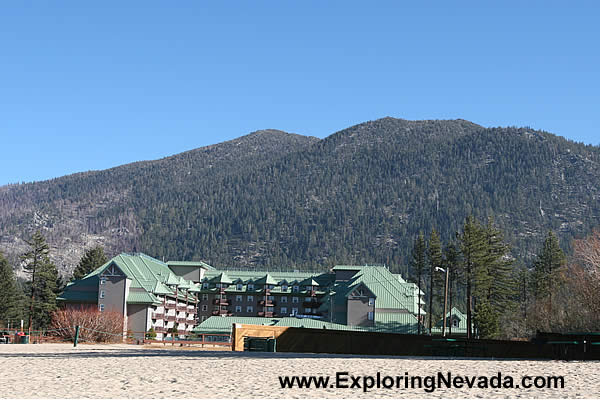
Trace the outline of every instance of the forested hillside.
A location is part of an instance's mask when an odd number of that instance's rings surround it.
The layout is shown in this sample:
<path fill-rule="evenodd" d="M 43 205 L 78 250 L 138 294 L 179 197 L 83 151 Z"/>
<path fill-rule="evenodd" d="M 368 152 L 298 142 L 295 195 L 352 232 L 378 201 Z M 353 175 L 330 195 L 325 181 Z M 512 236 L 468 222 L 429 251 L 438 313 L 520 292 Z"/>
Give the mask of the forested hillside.
<path fill-rule="evenodd" d="M 194 150 L 160 160 L 130 164 L 104 171 L 82 173 L 43 182 L 0 187 L 0 248 L 14 260 L 24 247 L 23 239 L 40 228 L 52 246 L 53 259 L 63 271 L 72 270 L 85 248 L 98 244 L 105 246 L 109 255 L 122 251 L 140 251 L 162 259 L 199 259 L 218 266 L 256 266 L 272 268 L 323 268 L 338 263 L 384 263 L 396 268 L 407 265 L 414 239 L 420 230 L 438 229 L 444 242 L 453 237 L 469 213 L 479 217 L 493 216 L 519 259 L 527 260 L 538 250 L 548 229 L 556 230 L 567 250 L 572 237 L 586 233 L 600 221 L 600 148 L 575 143 L 554 135 L 525 128 L 484 128 L 464 120 L 442 121 L 410 121 L 386 118 L 353 126 L 321 140 L 277 131 L 260 131 L 232 141 Z"/>

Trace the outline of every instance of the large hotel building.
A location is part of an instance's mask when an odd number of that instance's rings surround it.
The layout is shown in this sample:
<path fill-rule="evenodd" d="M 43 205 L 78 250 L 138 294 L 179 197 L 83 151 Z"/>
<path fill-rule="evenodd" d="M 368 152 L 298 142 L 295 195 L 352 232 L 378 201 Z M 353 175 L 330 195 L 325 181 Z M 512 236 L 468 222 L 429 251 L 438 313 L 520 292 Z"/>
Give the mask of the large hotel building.
<path fill-rule="evenodd" d="M 406 281 L 398 274 L 391 273 L 385 266 L 336 266 L 328 272 L 284 272 L 245 270 L 220 270 L 201 262 L 170 261 L 165 263 L 143 254 L 122 253 L 82 279 L 70 283 L 58 299 L 66 307 L 94 306 L 101 311 L 117 311 L 123 314 L 123 329 L 140 338 L 153 327 L 158 339 L 169 337 L 175 333 L 182 337 L 190 336 L 195 328 L 197 332 L 240 319 L 252 318 L 253 323 L 332 327 L 352 327 L 369 330 L 384 330 L 408 333 L 416 332 L 418 314 L 424 317 L 425 311 L 417 309 L 424 303 L 416 285 Z"/>

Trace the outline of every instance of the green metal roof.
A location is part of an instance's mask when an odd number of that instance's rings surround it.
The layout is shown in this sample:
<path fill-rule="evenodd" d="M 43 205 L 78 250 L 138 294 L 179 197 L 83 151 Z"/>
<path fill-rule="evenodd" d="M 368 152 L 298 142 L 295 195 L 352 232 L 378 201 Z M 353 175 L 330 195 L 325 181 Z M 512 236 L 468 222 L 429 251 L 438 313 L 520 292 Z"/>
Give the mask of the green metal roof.
<path fill-rule="evenodd" d="M 215 270 L 215 268 L 204 262 L 200 261 L 167 261 L 167 265 L 169 266 L 173 266 L 194 267 L 200 267 L 209 270 Z"/>
<path fill-rule="evenodd" d="M 267 274 L 254 282 L 255 285 L 278 285 L 278 281 L 276 281 L 268 272 Z"/>
<path fill-rule="evenodd" d="M 130 292 L 127 301 L 129 303 L 155 303 L 159 302 L 157 295 L 175 296 L 174 290 L 165 285 L 178 285 L 183 288 L 193 286 L 192 282 L 173 274 L 165 263 L 141 253 L 134 254 L 122 253 L 87 275 L 82 279 L 69 284 L 59 298 L 64 301 L 71 302 L 80 302 L 92 298 L 90 294 L 82 295 L 77 293 L 90 289 L 90 285 L 95 287 L 95 298 L 93 302 L 97 301 L 98 278 L 109 266 L 115 265 L 130 281 Z M 189 298 L 183 293 L 179 293 L 179 297 L 183 299 Z"/>
<path fill-rule="evenodd" d="M 271 326 L 282 326 L 313 329 L 324 329 L 354 331 L 387 332 L 396 333 L 416 333 L 416 319 L 412 320 L 408 318 L 404 321 L 400 320 L 373 327 L 351 326 L 316 319 L 288 317 L 276 318 L 246 317 L 229 317 L 213 316 L 205 320 L 194 329 L 194 333 L 218 333 L 222 334 L 231 333 L 232 325 L 236 323 L 243 324 Z"/>
<path fill-rule="evenodd" d="M 299 283 L 299 285 L 306 286 L 320 286 L 318 282 L 317 282 L 311 277 L 309 277 Z"/>
<path fill-rule="evenodd" d="M 222 272 L 218 275 L 216 276 L 211 279 L 211 282 L 215 283 L 226 284 L 230 284 L 233 282 L 232 281 L 229 277 L 226 272 Z"/>

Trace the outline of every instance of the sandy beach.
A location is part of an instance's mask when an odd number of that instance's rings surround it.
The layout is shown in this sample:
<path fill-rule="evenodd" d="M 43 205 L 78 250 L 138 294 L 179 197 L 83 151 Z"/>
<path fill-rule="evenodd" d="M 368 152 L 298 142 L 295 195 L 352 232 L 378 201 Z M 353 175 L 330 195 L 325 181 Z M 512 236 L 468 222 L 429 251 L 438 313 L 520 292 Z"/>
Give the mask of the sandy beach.
<path fill-rule="evenodd" d="M 237 353 L 228 351 L 198 350 L 167 347 L 146 348 L 132 345 L 80 345 L 76 348 L 68 344 L 39 344 L 35 345 L 0 345 L 0 397 L 5 398 L 285 398 L 378 398 L 383 397 L 458 398 L 597 398 L 600 394 L 600 362 L 585 362 L 461 359 L 455 360 L 427 358 L 346 356 L 334 355 L 277 353 Z M 330 376 L 333 383 L 337 372 L 347 372 L 353 376 L 403 376 L 426 376 L 449 372 L 453 375 L 483 376 L 510 375 L 519 383 L 523 375 L 538 376 L 564 376 L 565 389 L 515 389 L 439 388 L 429 394 L 422 389 L 374 388 L 365 393 L 363 388 L 304 388 L 282 389 L 278 376 L 307 375 Z M 354 382 L 348 377 L 347 386 Z"/>

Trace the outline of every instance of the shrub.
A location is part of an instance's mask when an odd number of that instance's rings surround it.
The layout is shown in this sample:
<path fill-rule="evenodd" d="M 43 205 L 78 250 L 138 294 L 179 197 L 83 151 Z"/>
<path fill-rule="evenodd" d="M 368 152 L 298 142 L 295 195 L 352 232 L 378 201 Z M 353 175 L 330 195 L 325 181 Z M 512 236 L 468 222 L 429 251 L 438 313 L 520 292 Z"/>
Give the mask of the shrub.
<path fill-rule="evenodd" d="M 120 342 L 123 338 L 123 317 L 121 313 L 112 311 L 105 311 L 101 312 L 94 306 L 82 306 L 78 308 L 71 307 L 58 310 L 52 313 L 52 318 L 51 329 L 59 330 L 57 335 L 66 338 L 73 338 L 75 334 L 75 326 L 80 326 L 79 339 L 83 341 L 100 342 Z"/>

